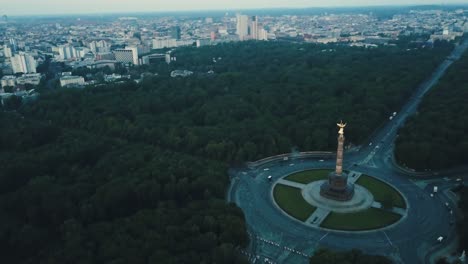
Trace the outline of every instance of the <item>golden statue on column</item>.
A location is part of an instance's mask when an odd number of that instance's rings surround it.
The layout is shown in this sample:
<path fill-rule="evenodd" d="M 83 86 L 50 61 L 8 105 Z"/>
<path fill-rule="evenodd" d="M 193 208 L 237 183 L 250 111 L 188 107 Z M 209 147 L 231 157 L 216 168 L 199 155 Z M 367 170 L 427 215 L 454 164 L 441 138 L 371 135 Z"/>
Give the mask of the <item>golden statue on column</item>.
<path fill-rule="evenodd" d="M 338 134 L 338 143 L 337 150 L 335 171 L 330 174 L 327 181 L 322 184 L 320 192 L 322 196 L 332 200 L 345 201 L 349 200 L 353 197 L 354 193 L 354 184 L 348 184 L 348 176 L 343 170 L 344 143 L 345 139 L 344 134 L 344 128 L 346 127 L 346 123 L 341 122 L 336 124 L 339 128 Z"/>
<path fill-rule="evenodd" d="M 338 122 L 337 125 L 340 129 L 338 133 L 341 135 L 344 135 L 344 128 L 345 128 L 347 124 L 345 124 L 347 123 L 343 124 L 342 120 L 339 124 Z"/>

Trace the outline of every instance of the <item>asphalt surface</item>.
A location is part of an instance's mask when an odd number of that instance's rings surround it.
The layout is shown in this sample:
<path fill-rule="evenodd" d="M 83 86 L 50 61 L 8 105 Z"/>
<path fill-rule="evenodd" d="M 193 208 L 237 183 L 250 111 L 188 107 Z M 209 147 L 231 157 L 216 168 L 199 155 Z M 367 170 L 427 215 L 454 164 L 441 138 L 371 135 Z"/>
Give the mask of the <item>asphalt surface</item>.
<path fill-rule="evenodd" d="M 449 57 L 433 73 L 429 79 L 419 86 L 411 97 L 394 118 L 385 124 L 358 150 L 345 152 L 344 168 L 381 178 L 395 187 L 406 197 L 409 209 L 407 216 L 396 225 L 384 230 L 355 233 L 326 231 L 307 226 L 287 216 L 273 204 L 271 193 L 273 183 L 283 177 L 297 171 L 323 168 L 334 169 L 335 159 L 303 158 L 298 155 L 291 155 L 286 162 L 283 158 L 249 168 L 230 169 L 231 184 L 227 199 L 235 203 L 243 210 L 251 237 L 251 242 L 248 252 L 255 257 L 250 260 L 255 263 L 264 263 L 265 259 L 273 263 L 308 263 L 308 258 L 317 248 L 324 247 L 339 250 L 346 250 L 357 248 L 369 253 L 386 255 L 392 258 L 398 263 L 427 263 L 429 256 L 455 238 L 455 225 L 449 225 L 454 218 L 455 202 L 446 195 L 446 191 L 458 183 L 455 178 L 461 177 L 468 181 L 468 171 L 439 172 L 434 179 L 415 180 L 392 163 L 394 143 L 397 136 L 398 128 L 402 126 L 407 118 L 415 112 L 425 93 L 434 86 L 450 65 L 460 57 L 468 47 L 468 40 L 457 46 Z M 440 189 L 433 197 L 430 196 L 435 185 Z M 436 239 L 442 235 L 445 239 L 440 244 Z M 272 182 L 266 178 L 271 175 Z"/>

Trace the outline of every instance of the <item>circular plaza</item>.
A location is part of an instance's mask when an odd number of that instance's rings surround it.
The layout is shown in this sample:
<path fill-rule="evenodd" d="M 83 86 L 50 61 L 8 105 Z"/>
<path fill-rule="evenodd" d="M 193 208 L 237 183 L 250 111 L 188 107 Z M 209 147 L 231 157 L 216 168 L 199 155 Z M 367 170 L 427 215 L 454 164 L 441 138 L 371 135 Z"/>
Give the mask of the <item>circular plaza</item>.
<path fill-rule="evenodd" d="M 327 176 L 333 171 L 329 170 L 305 170 L 281 177 L 273 184 L 272 197 L 275 204 L 284 214 L 310 227 L 337 231 L 365 231 L 379 229 L 397 224 L 406 215 L 406 202 L 402 194 L 391 185 L 373 177 L 356 172 L 348 172 L 350 184 L 354 185 L 354 195 L 348 201 L 337 201 L 320 195 L 320 189 L 327 181 Z"/>

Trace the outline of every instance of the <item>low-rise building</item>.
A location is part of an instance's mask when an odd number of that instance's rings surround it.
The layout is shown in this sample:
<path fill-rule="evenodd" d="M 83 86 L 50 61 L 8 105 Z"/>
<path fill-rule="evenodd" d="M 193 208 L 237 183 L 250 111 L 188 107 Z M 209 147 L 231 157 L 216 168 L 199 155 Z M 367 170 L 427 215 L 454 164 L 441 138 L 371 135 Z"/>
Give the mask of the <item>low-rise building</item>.
<path fill-rule="evenodd" d="M 176 70 L 172 71 L 170 75 L 174 78 L 175 77 L 187 77 L 193 74 L 193 72 L 192 71 L 184 70 Z"/>
<path fill-rule="evenodd" d="M 5 75 L 7 76 L 3 76 L 1 80 L 1 86 L 2 88 L 7 87 L 15 87 L 16 85 L 16 77 L 11 75 Z"/>
<path fill-rule="evenodd" d="M 37 73 L 33 74 L 24 74 L 20 77 L 17 78 L 16 81 L 18 85 L 27 85 L 25 84 L 34 85 L 39 85 L 39 84 L 41 80 L 42 76 L 40 73 Z"/>
<path fill-rule="evenodd" d="M 83 77 L 79 76 L 73 76 L 69 75 L 71 76 L 62 76 L 60 79 L 60 83 L 61 87 L 77 87 L 85 85 L 85 82 Z"/>

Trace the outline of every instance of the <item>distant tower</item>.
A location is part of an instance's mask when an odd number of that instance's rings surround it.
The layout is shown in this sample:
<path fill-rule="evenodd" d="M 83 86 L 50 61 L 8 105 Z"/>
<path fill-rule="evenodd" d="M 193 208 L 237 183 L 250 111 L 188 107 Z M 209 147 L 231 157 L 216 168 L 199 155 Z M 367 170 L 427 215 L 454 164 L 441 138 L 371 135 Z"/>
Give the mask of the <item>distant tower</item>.
<path fill-rule="evenodd" d="M 251 37 L 252 39 L 257 40 L 259 39 L 259 35 L 258 18 L 257 16 L 252 16 L 251 21 L 251 27 L 250 31 Z"/>
<path fill-rule="evenodd" d="M 324 197 L 334 200 L 342 201 L 346 201 L 350 200 L 353 196 L 354 192 L 354 185 L 347 183 L 348 176 L 343 171 L 343 161 L 344 139 L 345 141 L 344 132 L 344 127 L 347 125 L 342 123 L 336 124 L 340 129 L 339 131 L 336 163 L 336 167 L 335 172 L 330 173 L 328 180 L 321 187 L 320 194 Z"/>
<path fill-rule="evenodd" d="M 181 28 L 179 26 L 175 26 L 171 28 L 169 34 L 172 39 L 180 40 L 181 38 Z"/>
<path fill-rule="evenodd" d="M 236 16 L 237 20 L 236 33 L 241 41 L 245 40 L 248 38 L 249 30 L 249 18 L 247 15 L 243 15 L 239 14 Z"/>

